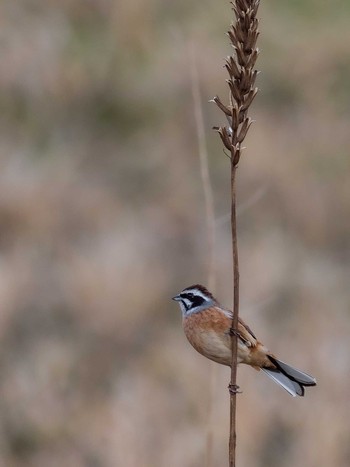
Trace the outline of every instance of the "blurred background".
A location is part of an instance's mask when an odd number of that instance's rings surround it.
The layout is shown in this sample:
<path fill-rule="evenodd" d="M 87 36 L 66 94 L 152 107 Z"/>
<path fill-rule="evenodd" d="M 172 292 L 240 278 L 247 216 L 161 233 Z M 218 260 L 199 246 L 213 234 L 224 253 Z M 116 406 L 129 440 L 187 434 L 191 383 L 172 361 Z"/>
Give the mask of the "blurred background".
<path fill-rule="evenodd" d="M 228 368 L 213 365 L 191 349 L 182 332 L 180 310 L 169 298 L 194 282 L 207 284 L 208 246 L 191 83 L 189 50 L 193 47 L 199 75 L 216 215 L 216 293 L 223 305 L 232 306 L 229 163 L 211 126 L 225 123 L 219 110 L 207 101 L 217 94 L 226 100 L 224 57 L 230 53 L 226 32 L 232 17 L 228 2 L 189 0 L 84 0 L 2 0 L 0 18 L 1 71 L 0 76 L 0 467 L 110 467 L 193 467 L 226 465 L 229 424 Z M 243 366 L 239 369 L 238 460 L 239 467 L 350 466 L 349 384 L 350 380 L 350 295 L 349 288 L 350 130 L 350 5 L 348 0 L 271 0 L 262 2 L 258 94 L 250 113 L 256 121 L 245 143 L 247 147 L 239 167 L 239 235 L 241 286 L 241 315 L 278 357 L 318 377 L 318 386 L 307 391 L 305 399 L 294 399 L 263 375 Z M 212 462 L 207 464 L 207 429 L 213 432 Z M 208 425 L 208 407 L 212 402 L 213 414 Z M 214 375 L 213 396 L 209 389 Z"/>

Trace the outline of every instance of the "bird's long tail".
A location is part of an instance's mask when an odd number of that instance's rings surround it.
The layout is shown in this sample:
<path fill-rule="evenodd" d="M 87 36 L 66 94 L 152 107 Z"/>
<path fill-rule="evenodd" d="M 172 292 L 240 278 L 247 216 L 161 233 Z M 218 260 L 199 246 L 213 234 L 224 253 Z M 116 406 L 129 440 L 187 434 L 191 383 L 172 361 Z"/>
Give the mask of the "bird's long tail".
<path fill-rule="evenodd" d="M 316 379 L 313 377 L 281 361 L 270 355 L 267 356 L 275 368 L 261 368 L 267 375 L 294 397 L 297 395 L 300 396 L 304 396 L 305 391 L 304 387 L 316 385 Z"/>

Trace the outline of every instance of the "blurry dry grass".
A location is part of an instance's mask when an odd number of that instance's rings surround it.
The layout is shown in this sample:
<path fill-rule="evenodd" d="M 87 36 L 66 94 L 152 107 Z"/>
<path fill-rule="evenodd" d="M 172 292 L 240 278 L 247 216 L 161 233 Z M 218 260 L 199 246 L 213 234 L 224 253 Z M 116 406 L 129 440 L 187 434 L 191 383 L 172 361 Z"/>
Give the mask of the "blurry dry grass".
<path fill-rule="evenodd" d="M 195 138 L 187 50 L 188 38 L 204 49 L 199 66 L 204 96 L 224 95 L 223 43 L 230 8 L 207 1 L 175 2 L 130 0 L 126 2 L 63 0 L 4 0 L 1 5 L 0 36 L 2 63 L 0 78 L 0 339 L 0 465 L 5 467 L 98 466 L 196 467 L 203 464 L 208 379 L 207 364 L 191 350 L 182 334 L 179 312 L 168 298 L 190 282 L 205 282 L 205 232 L 204 209 Z M 240 367 L 239 384 L 244 391 L 238 408 L 239 445 L 238 464 L 244 466 L 348 466 L 350 461 L 349 394 L 350 373 L 349 214 L 350 205 L 349 158 L 350 7 L 346 0 L 296 2 L 271 0 L 261 7 L 263 29 L 259 101 L 254 102 L 254 115 L 259 122 L 248 137 L 251 156 L 240 163 L 239 199 L 243 203 L 263 187 L 264 196 L 240 216 L 242 315 L 276 354 L 316 375 L 320 386 L 303 400 L 294 401 L 259 374 Z M 218 217 L 228 213 L 227 161 L 217 156 L 222 147 L 210 129 L 217 121 L 217 109 L 204 105 L 215 194 Z M 228 419 L 227 369 L 219 367 L 215 412 L 214 457 L 218 465 L 226 463 Z M 229 224 L 218 224 L 218 296 L 228 305 L 230 298 Z"/>

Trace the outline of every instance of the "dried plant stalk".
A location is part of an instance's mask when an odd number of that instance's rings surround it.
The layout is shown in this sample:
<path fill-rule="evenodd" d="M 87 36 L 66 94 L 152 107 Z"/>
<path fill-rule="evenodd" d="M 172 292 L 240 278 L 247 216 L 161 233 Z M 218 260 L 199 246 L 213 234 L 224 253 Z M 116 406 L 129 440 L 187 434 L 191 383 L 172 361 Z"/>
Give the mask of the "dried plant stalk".
<path fill-rule="evenodd" d="M 198 148 L 200 164 L 200 171 L 204 195 L 206 218 L 207 248 L 208 255 L 207 264 L 207 281 L 209 289 L 215 293 L 216 287 L 215 262 L 215 223 L 213 190 L 209 173 L 209 160 L 205 134 L 205 130 L 203 114 L 200 95 L 200 89 L 199 78 L 194 47 L 192 45 L 191 50 L 191 79 L 198 143 Z M 207 410 L 207 424 L 206 445 L 205 466 L 210 467 L 214 465 L 213 458 L 213 415 L 214 397 L 216 385 L 216 364 L 212 362 L 208 362 L 210 373 L 210 380 Z"/>
<path fill-rule="evenodd" d="M 242 144 L 252 123 L 252 119 L 248 115 L 248 110 L 259 90 L 254 86 L 258 72 L 255 68 L 255 64 L 258 57 L 259 51 L 256 44 L 259 35 L 257 13 L 260 0 L 237 0 L 231 4 L 235 15 L 235 20 L 228 31 L 228 35 L 234 52 L 226 59 L 225 66 L 229 76 L 227 81 L 229 88 L 229 104 L 225 105 L 217 95 L 213 100 L 228 119 L 229 127 L 215 127 L 224 145 L 230 153 L 231 165 L 231 219 L 233 266 L 233 288 L 234 296 L 233 303 L 232 340 L 232 357 L 230 389 L 230 430 L 229 453 L 229 467 L 236 467 L 236 396 L 238 392 L 237 379 L 237 336 L 239 309 L 239 272 L 237 238 L 236 209 L 236 170 L 243 150 Z"/>

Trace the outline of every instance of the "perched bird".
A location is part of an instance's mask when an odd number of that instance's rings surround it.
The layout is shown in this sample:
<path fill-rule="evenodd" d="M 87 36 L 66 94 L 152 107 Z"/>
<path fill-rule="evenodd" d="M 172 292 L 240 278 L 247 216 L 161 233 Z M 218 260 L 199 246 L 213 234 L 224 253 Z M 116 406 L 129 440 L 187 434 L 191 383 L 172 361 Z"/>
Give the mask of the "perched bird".
<path fill-rule="evenodd" d="M 233 314 L 230 310 L 223 308 L 208 290 L 203 285 L 194 285 L 186 288 L 172 299 L 178 301 L 182 312 L 184 332 L 191 345 L 202 355 L 220 364 L 231 366 L 232 358 L 232 347 L 231 330 Z M 304 396 L 304 387 L 316 385 L 316 379 L 309 375 L 277 359 L 256 337 L 249 327 L 239 318 L 237 337 L 238 341 L 237 353 L 238 357 L 238 363 L 248 364 L 257 370 L 261 370 L 293 396 Z"/>

